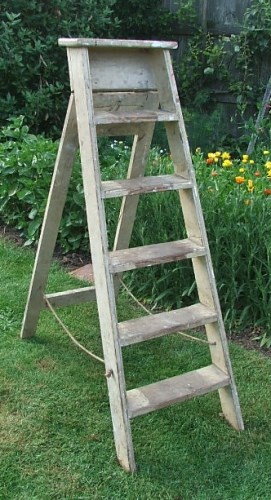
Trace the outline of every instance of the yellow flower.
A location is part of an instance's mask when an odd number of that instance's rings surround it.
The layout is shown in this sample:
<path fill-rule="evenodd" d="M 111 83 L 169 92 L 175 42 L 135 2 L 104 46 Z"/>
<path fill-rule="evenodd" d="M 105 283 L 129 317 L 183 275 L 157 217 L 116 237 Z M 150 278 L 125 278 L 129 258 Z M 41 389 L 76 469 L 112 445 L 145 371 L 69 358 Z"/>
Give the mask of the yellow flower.
<path fill-rule="evenodd" d="M 247 159 L 243 158 L 242 161 L 242 163 L 246 164 L 248 161 Z"/>
<path fill-rule="evenodd" d="M 253 182 L 250 178 L 248 181 L 248 191 L 251 192 L 254 190 Z"/>
<path fill-rule="evenodd" d="M 229 160 L 231 157 L 229 153 L 227 152 L 223 152 L 222 155 L 222 159 L 225 160 Z"/>
<path fill-rule="evenodd" d="M 245 178 L 241 176 L 237 176 L 236 178 L 235 176 L 235 181 L 237 184 L 241 184 L 244 183 L 245 179 Z"/>
<path fill-rule="evenodd" d="M 219 158 L 217 157 L 215 157 L 214 160 L 215 163 L 218 163 Z"/>
<path fill-rule="evenodd" d="M 269 154 L 269 150 L 264 150 L 263 153 L 264 155 L 268 155 Z"/>
<path fill-rule="evenodd" d="M 215 155 L 218 159 L 221 155 L 221 152 L 220 151 L 216 151 L 215 154 Z"/>
<path fill-rule="evenodd" d="M 267 176 L 270 177 L 271 177 L 271 171 L 270 169 L 267 173 Z"/>
<path fill-rule="evenodd" d="M 267 161 L 265 164 L 266 168 L 271 169 L 271 161 Z"/>
<path fill-rule="evenodd" d="M 254 160 L 249 160 L 250 165 L 251 164 L 254 164 L 255 163 Z"/>
<path fill-rule="evenodd" d="M 195 151 L 197 153 L 195 154 L 200 154 L 201 152 L 201 148 L 199 147 L 197 147 Z"/>
<path fill-rule="evenodd" d="M 244 173 L 245 171 L 245 169 L 244 168 L 240 168 L 239 171 L 240 173 Z"/>
<path fill-rule="evenodd" d="M 249 155 L 245 154 L 242 155 L 242 160 L 244 161 L 248 161 Z"/>
<path fill-rule="evenodd" d="M 209 152 L 208 154 L 208 158 L 214 159 L 215 157 L 215 153 L 213 153 Z"/>
<path fill-rule="evenodd" d="M 232 161 L 228 160 L 230 159 L 225 159 L 222 164 L 223 167 L 230 167 L 232 165 Z"/>

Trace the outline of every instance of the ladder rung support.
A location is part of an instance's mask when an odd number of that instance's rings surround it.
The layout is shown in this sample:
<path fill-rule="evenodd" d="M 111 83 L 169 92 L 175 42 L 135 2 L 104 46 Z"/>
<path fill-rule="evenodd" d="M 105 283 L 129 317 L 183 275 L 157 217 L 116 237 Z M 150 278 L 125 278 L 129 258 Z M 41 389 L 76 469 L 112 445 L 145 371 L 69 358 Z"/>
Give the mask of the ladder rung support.
<path fill-rule="evenodd" d="M 204 247 L 198 245 L 189 239 L 150 245 L 119 250 L 114 251 L 109 253 L 110 261 L 110 270 L 114 273 L 161 264 L 178 261 L 191 258 L 202 256 L 206 254 L 206 251 Z"/>
<path fill-rule="evenodd" d="M 87 302 L 92 301 L 96 301 L 96 294 L 94 285 L 89 287 L 86 287 L 77 289 L 65 290 L 67 291 L 53 293 L 44 295 L 46 298 L 53 307 L 58 307 L 76 305 Z M 46 307 L 46 301 L 43 302 L 43 307 Z"/>
<path fill-rule="evenodd" d="M 154 315 L 147 316 L 118 323 L 118 328 L 121 346 L 126 346 L 148 340 L 152 339 L 182 330 L 192 329 L 203 325 L 215 322 L 217 319 L 217 315 L 214 311 L 199 303 L 183 308 L 171 311 L 158 313 Z"/>
<path fill-rule="evenodd" d="M 191 181 L 179 175 L 163 175 L 161 176 L 151 176 L 120 180 L 106 181 L 102 182 L 102 194 L 103 198 L 111 198 L 123 196 L 136 195 L 146 193 L 153 193 L 174 190 L 187 189 L 192 187 Z"/>
<path fill-rule="evenodd" d="M 203 395 L 226 386 L 230 384 L 230 377 L 213 364 L 206 367 L 164 380 L 138 388 L 127 391 L 128 410 L 129 418 L 132 418 L 190 399 L 197 396 Z"/>
<path fill-rule="evenodd" d="M 160 111 L 144 110 L 137 110 L 133 111 L 115 111 L 117 112 L 102 111 L 96 112 L 94 117 L 95 125 L 106 125 L 113 124 L 132 123 L 165 122 L 169 122 L 178 121 L 178 115 L 173 112 L 158 110 Z"/>

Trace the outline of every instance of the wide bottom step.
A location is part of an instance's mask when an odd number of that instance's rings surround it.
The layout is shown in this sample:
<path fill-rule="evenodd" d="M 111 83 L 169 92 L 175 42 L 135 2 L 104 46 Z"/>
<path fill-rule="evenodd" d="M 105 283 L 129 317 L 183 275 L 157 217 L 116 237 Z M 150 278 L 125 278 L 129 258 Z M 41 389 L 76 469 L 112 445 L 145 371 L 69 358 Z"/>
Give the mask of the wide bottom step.
<path fill-rule="evenodd" d="M 127 391 L 128 408 L 129 418 L 133 418 L 179 402 L 193 398 L 193 397 L 205 394 L 226 386 L 230 384 L 230 377 L 214 365 L 211 365 L 206 367 L 148 385 Z"/>

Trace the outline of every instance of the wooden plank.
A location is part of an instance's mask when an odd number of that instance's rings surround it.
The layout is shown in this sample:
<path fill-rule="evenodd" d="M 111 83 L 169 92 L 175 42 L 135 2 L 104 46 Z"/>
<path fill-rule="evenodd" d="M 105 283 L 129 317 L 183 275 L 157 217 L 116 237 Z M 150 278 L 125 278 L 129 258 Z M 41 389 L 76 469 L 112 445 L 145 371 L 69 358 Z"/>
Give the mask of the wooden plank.
<path fill-rule="evenodd" d="M 192 240 L 186 239 L 176 241 L 131 248 L 110 252 L 110 266 L 111 272 L 116 273 L 134 269 L 141 268 L 164 263 L 180 261 L 181 260 L 191 258 L 205 254 L 205 248 L 194 243 Z"/>
<path fill-rule="evenodd" d="M 153 103 L 158 101 L 157 100 L 158 95 L 157 91 L 141 91 L 133 92 L 135 91 L 125 92 L 116 91 L 114 92 L 99 92 L 97 91 L 93 93 L 94 110 L 115 111 L 129 111 L 141 109 L 153 109 Z"/>
<path fill-rule="evenodd" d="M 230 377 L 213 364 L 206 367 L 164 380 L 145 386 L 127 391 L 127 396 L 129 416 L 131 418 L 151 412 L 192 398 L 198 396 L 205 394 L 226 386 L 230 384 Z"/>
<path fill-rule="evenodd" d="M 21 338 L 28 338 L 33 336 L 36 330 L 39 314 L 43 306 L 43 293 L 45 290 L 49 270 L 64 206 L 73 165 L 78 147 L 77 124 L 73 94 L 70 99 L 59 148 L 46 208 L 32 276 L 23 322 L 21 334 Z"/>
<path fill-rule="evenodd" d="M 90 286 L 92 287 L 88 287 L 82 288 L 69 290 L 65 291 L 48 294 L 44 295 L 53 307 L 58 307 L 76 305 L 92 301 L 96 301 L 95 286 Z M 45 301 L 44 301 L 42 306 L 47 307 Z"/>
<path fill-rule="evenodd" d="M 102 181 L 102 194 L 103 198 L 112 198 L 122 196 L 127 196 L 136 195 L 144 193 L 152 193 L 191 188 L 191 181 L 181 176 L 175 175 L 165 175 L 161 176 L 154 176 L 142 177 L 134 179 L 129 179 L 110 181 Z"/>
<path fill-rule="evenodd" d="M 215 312 L 207 308 L 201 304 L 195 304 L 190 306 L 176 310 L 158 313 L 156 314 L 119 323 L 118 326 L 121 346 L 125 346 L 137 343 L 155 338 L 182 330 L 192 329 L 205 324 L 217 321 L 217 316 Z"/>
<path fill-rule="evenodd" d="M 73 85 L 78 123 L 78 131 L 84 190 L 85 196 L 88 227 L 95 280 L 95 284 L 106 372 L 110 374 L 107 378 L 109 397 L 115 442 L 118 459 L 123 468 L 129 471 L 134 471 L 136 467 L 133 450 L 131 432 L 127 411 L 122 356 L 118 340 L 116 309 L 113 280 L 109 270 L 109 266 L 107 232 L 104 208 L 100 190 L 100 172 L 96 128 L 94 124 L 94 109 L 91 89 L 92 79 L 88 49 L 69 49 L 69 62 L 72 68 Z"/>
<path fill-rule="evenodd" d="M 153 111 L 145 109 L 143 110 L 137 110 L 128 112 L 122 111 L 111 112 L 101 111 L 95 114 L 95 124 L 98 125 L 125 123 L 167 122 L 177 121 L 178 119 L 176 113 L 172 113 L 165 111 Z"/>
<path fill-rule="evenodd" d="M 91 48 L 89 52 L 92 76 L 92 87 L 94 91 L 98 90 L 103 91 L 107 90 L 111 91 L 133 91 L 156 90 L 156 83 L 150 63 L 151 55 L 148 50 L 143 51 L 136 49 L 114 49 Z"/>
<path fill-rule="evenodd" d="M 178 45 L 177 42 L 173 41 L 138 40 L 107 39 L 90 38 L 60 38 L 58 41 L 59 46 L 72 47 L 85 47 L 118 48 L 139 48 L 145 49 L 149 48 L 154 49 L 176 49 Z"/>
<path fill-rule="evenodd" d="M 108 136 L 106 137 L 113 136 L 133 136 L 138 135 L 141 133 L 142 129 L 142 123 L 114 123 L 116 124 L 98 125 L 96 126 L 97 135 L 102 136 Z"/>

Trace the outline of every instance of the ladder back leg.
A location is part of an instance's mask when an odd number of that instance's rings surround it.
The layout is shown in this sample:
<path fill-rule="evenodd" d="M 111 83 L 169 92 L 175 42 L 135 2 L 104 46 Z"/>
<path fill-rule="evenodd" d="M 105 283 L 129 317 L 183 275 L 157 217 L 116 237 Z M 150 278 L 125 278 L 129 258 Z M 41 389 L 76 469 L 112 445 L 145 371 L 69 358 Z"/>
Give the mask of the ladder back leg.
<path fill-rule="evenodd" d="M 129 167 L 127 175 L 127 179 L 139 178 L 144 175 L 145 168 L 149 152 L 154 130 L 154 124 L 148 124 L 143 126 L 142 127 L 142 132 L 134 137 L 133 147 L 132 149 Z M 139 195 L 135 195 L 123 198 L 120 210 L 114 243 L 113 250 L 128 248 L 130 241 L 134 224 L 139 199 Z M 115 294 L 117 294 L 119 289 L 120 284 L 121 274 L 117 274 L 114 278 Z"/>
<path fill-rule="evenodd" d="M 50 264 L 53 254 L 66 197 L 76 153 L 78 147 L 77 128 L 74 99 L 72 94 L 68 107 L 62 135 L 60 143 L 46 209 L 37 251 L 27 302 L 24 315 L 21 333 L 21 338 L 31 338 L 35 333 L 40 312 L 43 307 L 43 295 L 46 286 Z"/>

